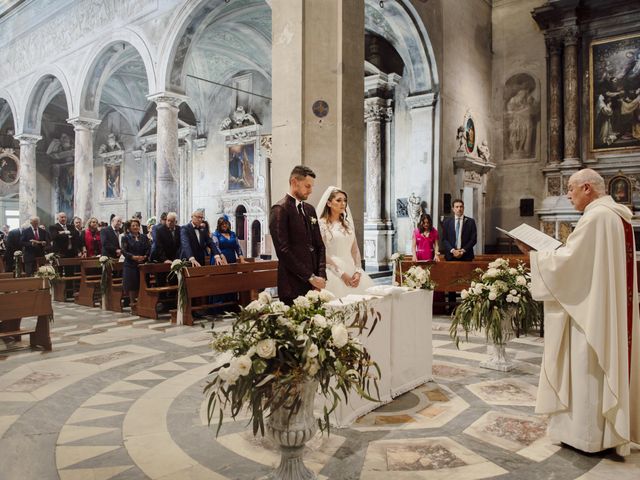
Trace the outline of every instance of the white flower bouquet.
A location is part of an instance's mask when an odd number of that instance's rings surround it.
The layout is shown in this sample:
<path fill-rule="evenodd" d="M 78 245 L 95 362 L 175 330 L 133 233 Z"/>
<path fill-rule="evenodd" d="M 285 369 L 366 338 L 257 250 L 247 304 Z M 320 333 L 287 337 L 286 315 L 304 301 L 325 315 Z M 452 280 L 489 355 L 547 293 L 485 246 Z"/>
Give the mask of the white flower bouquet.
<path fill-rule="evenodd" d="M 34 276 L 40 278 L 45 278 L 51 280 L 58 278 L 57 272 L 54 266 L 50 265 L 44 265 L 39 267 Z"/>
<path fill-rule="evenodd" d="M 505 325 L 504 319 L 509 315 L 511 324 L 506 327 L 515 330 L 516 334 L 525 333 L 533 326 L 540 324 L 542 317 L 542 309 L 541 304 L 532 298 L 530 290 L 530 273 L 528 269 L 522 262 L 518 262 L 517 266 L 511 267 L 508 259 L 500 258 L 488 264 L 486 271 L 476 270 L 477 278 L 471 282 L 469 289 L 461 290 L 461 303 L 454 312 L 450 329 L 450 335 L 459 345 L 458 327 L 462 327 L 468 340 L 468 332 L 485 330 L 487 336 L 497 345 L 502 345 Z"/>
<path fill-rule="evenodd" d="M 213 378 L 204 389 L 208 398 L 208 417 L 210 423 L 214 415 L 219 414 L 218 433 L 222 423 L 225 407 L 230 406 L 231 415 L 234 419 L 244 408 L 250 413 L 254 436 L 259 430 L 264 436 L 264 418 L 279 408 L 290 408 L 295 414 L 301 404 L 299 384 L 315 378 L 319 383 L 319 390 L 331 403 L 318 421 L 320 430 L 329 430 L 329 416 L 342 399 L 347 403 L 349 391 L 356 391 L 359 395 L 373 401 L 370 388 L 374 387 L 377 395 L 380 370 L 360 341 L 352 335 L 361 333 L 367 328 L 371 334 L 381 315 L 361 302 L 339 309 L 328 308 L 325 303 L 334 297 L 328 292 L 311 291 L 306 296 L 297 298 L 291 307 L 273 299 L 265 292 L 235 315 L 235 321 L 230 331 L 214 334 L 212 345 L 216 351 L 232 353 L 231 360 L 212 371 Z M 366 325 L 372 319 L 371 329 Z"/>
<path fill-rule="evenodd" d="M 167 277 L 169 279 L 175 276 L 178 280 L 178 310 L 182 311 L 186 308 L 187 296 L 186 285 L 183 280 L 182 273 L 183 269 L 187 267 L 191 267 L 192 263 L 187 260 L 176 259 L 172 261 L 170 267 L 170 271 Z"/>
<path fill-rule="evenodd" d="M 429 268 L 425 269 L 420 266 L 414 265 L 407 270 L 407 272 L 403 274 L 403 285 L 413 289 L 421 289 L 434 290 L 436 283 L 431 280 Z"/>
<path fill-rule="evenodd" d="M 45 259 L 49 265 L 57 265 L 60 257 L 57 253 L 53 252 L 45 254 Z"/>
<path fill-rule="evenodd" d="M 16 250 L 14 253 L 14 278 L 18 278 L 21 277 L 23 269 L 23 251 L 21 250 Z"/>

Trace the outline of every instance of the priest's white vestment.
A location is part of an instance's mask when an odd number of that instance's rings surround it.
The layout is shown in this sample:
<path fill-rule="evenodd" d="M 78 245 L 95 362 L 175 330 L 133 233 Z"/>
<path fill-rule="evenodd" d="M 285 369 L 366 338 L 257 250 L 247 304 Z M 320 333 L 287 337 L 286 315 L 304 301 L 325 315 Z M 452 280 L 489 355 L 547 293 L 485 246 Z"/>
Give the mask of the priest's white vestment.
<path fill-rule="evenodd" d="M 545 318 L 544 350 L 535 412 L 550 415 L 549 434 L 553 441 L 565 443 L 585 452 L 595 452 L 614 447 L 622 456 L 630 452 L 630 442 L 640 443 L 640 330 L 635 257 L 632 262 L 632 288 L 628 288 L 625 228 L 623 221 L 629 223 L 632 215 L 629 209 L 614 202 L 610 196 L 603 196 L 588 204 L 574 231 L 569 236 L 565 246 L 551 252 L 530 252 L 533 298 L 544 302 Z M 628 319 L 628 296 L 632 296 L 632 314 Z M 631 322 L 631 354 L 628 347 L 629 320 Z"/>

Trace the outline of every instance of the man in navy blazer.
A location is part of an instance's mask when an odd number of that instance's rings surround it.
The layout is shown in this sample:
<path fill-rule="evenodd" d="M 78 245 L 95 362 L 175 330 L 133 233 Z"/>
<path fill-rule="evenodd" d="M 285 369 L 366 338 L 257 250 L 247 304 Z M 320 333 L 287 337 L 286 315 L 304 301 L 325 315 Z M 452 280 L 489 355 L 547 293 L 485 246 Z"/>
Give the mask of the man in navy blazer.
<path fill-rule="evenodd" d="M 180 240 L 182 251 L 181 258 L 187 258 L 195 267 L 205 265 L 205 259 L 207 248 L 208 247 L 215 258 L 216 265 L 223 264 L 221 253 L 219 249 L 210 236 L 208 231 L 200 228 L 204 219 L 204 215 L 202 210 L 197 210 L 192 213 L 190 222 L 180 228 Z"/>
<path fill-rule="evenodd" d="M 442 239 L 443 243 L 445 258 L 448 261 L 472 261 L 474 257 L 473 247 L 477 244 L 477 230 L 475 222 L 471 217 L 464 216 L 464 202 L 460 199 L 453 200 L 454 217 L 446 218 L 443 223 Z"/>
<path fill-rule="evenodd" d="M 116 215 L 111 218 L 111 225 L 100 230 L 101 250 L 101 255 L 113 258 L 119 258 L 121 254 L 119 239 L 120 230 L 122 225 L 122 218 Z"/>

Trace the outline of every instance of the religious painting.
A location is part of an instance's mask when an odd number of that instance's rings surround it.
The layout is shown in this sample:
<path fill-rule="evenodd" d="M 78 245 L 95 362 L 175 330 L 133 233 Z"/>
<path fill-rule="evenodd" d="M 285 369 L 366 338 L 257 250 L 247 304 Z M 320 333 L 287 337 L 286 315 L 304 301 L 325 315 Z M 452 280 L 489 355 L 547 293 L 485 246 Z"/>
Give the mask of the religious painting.
<path fill-rule="evenodd" d="M 590 48 L 590 104 L 591 108 L 590 125 L 591 149 L 596 151 L 640 148 L 640 34 L 636 34 L 592 41 Z"/>
<path fill-rule="evenodd" d="M 105 164 L 105 197 L 108 199 L 117 199 L 121 197 L 121 164 Z"/>
<path fill-rule="evenodd" d="M 57 198 L 57 211 L 66 213 L 70 218 L 73 213 L 74 191 L 74 164 L 69 164 L 67 165 L 63 165 L 59 167 L 57 181 L 57 190 L 56 194 Z"/>
<path fill-rule="evenodd" d="M 399 198 L 397 199 L 396 200 L 396 215 L 398 218 L 402 218 L 409 217 L 409 212 L 408 199 L 406 198 Z"/>
<path fill-rule="evenodd" d="M 537 84 L 534 78 L 526 73 L 519 73 L 511 77 L 506 81 L 504 89 L 504 122 L 503 149 L 505 159 L 531 159 L 536 157 L 536 136 L 540 113 Z"/>
<path fill-rule="evenodd" d="M 464 124 L 465 132 L 465 147 L 468 154 L 470 154 L 474 151 L 475 145 L 475 139 L 476 135 L 474 122 L 471 116 L 467 116 Z"/>
<path fill-rule="evenodd" d="M 229 171 L 228 178 L 229 190 L 239 190 L 254 189 L 254 164 L 255 143 L 251 143 L 232 145 L 228 146 L 228 155 Z"/>
<path fill-rule="evenodd" d="M 626 176 L 622 175 L 617 175 L 609 180 L 609 195 L 617 202 L 622 204 L 631 205 L 631 182 Z"/>
<path fill-rule="evenodd" d="M 15 184 L 18 180 L 19 176 L 19 166 L 18 162 L 17 157 L 5 153 L 5 154 L 0 155 L 0 181 L 6 184 L 11 185 Z"/>

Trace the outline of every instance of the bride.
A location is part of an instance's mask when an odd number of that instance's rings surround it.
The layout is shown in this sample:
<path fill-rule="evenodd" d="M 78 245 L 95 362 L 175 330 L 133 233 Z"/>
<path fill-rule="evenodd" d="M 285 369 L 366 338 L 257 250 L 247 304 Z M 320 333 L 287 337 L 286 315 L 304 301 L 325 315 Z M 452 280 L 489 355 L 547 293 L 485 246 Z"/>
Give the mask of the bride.
<path fill-rule="evenodd" d="M 339 298 L 352 294 L 364 294 L 366 289 L 374 285 L 370 277 L 362 271 L 360 253 L 357 243 L 351 213 L 347 203 L 347 193 L 335 187 L 330 187 L 324 192 L 316 211 L 321 212 L 319 222 L 321 234 L 326 248 L 327 281 L 326 289 Z"/>

